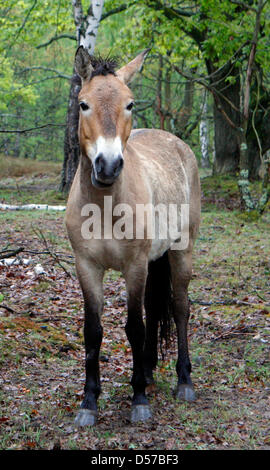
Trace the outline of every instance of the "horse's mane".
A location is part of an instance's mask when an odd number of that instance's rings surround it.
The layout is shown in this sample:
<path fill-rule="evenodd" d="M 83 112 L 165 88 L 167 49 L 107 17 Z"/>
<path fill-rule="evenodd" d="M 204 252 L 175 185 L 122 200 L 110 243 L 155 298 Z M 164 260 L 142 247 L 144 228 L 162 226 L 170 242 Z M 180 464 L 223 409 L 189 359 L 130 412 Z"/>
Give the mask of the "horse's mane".
<path fill-rule="evenodd" d="M 108 56 L 106 57 L 102 57 L 102 56 L 98 54 L 96 55 L 91 55 L 91 65 L 93 66 L 94 70 L 92 73 L 91 78 L 95 76 L 101 75 L 105 76 L 109 74 L 113 74 L 114 76 L 116 73 L 115 69 L 118 65 L 118 61 L 119 62 L 117 57 L 112 57 Z"/>

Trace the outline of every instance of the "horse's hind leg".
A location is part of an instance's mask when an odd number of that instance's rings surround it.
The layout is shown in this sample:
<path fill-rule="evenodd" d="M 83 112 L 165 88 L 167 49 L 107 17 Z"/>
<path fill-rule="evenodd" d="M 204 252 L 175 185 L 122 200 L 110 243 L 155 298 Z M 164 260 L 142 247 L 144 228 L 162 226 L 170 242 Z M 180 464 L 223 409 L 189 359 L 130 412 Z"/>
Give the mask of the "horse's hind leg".
<path fill-rule="evenodd" d="M 173 314 L 177 330 L 178 342 L 178 358 L 176 368 L 178 378 L 178 382 L 176 392 L 176 398 L 188 401 L 194 401 L 196 398 L 190 375 L 191 369 L 191 365 L 189 357 L 187 335 L 187 330 L 189 314 L 188 286 L 191 278 L 192 264 L 192 250 L 169 250 L 169 256 L 173 293 Z"/>
<path fill-rule="evenodd" d="M 100 384 L 99 365 L 99 352 L 102 339 L 102 327 L 100 321 L 100 317 L 103 306 L 103 292 L 102 283 L 104 271 L 94 263 L 90 263 L 76 258 L 76 267 L 79 280 L 82 289 L 84 300 L 85 319 L 84 324 L 85 356 L 85 364 L 86 378 L 84 390 L 85 394 L 79 411 L 74 422 L 76 426 L 87 426 L 96 424 L 97 415 L 97 400 L 101 390 Z"/>
<path fill-rule="evenodd" d="M 126 282 L 128 301 L 128 318 L 125 329 L 129 341 L 131 345 L 133 357 L 133 373 L 131 383 L 134 393 L 132 401 L 131 422 L 145 421 L 151 417 L 151 413 L 145 393 L 146 383 L 144 368 L 144 356 L 143 351 L 145 339 L 145 329 L 143 319 L 143 307 L 147 269 L 147 260 L 136 260 L 136 264 L 133 264 L 124 274 Z"/>

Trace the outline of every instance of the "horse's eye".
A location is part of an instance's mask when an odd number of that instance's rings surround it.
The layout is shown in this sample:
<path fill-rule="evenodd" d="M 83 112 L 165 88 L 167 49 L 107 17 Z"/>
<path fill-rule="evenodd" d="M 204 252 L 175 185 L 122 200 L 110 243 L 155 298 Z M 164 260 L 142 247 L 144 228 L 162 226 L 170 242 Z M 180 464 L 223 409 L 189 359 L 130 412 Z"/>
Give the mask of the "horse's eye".
<path fill-rule="evenodd" d="M 134 105 L 134 102 L 132 102 L 125 108 L 129 111 L 131 111 Z"/>
<path fill-rule="evenodd" d="M 79 103 L 79 104 L 82 110 L 85 111 L 89 109 L 89 107 L 86 103 L 82 102 Z"/>

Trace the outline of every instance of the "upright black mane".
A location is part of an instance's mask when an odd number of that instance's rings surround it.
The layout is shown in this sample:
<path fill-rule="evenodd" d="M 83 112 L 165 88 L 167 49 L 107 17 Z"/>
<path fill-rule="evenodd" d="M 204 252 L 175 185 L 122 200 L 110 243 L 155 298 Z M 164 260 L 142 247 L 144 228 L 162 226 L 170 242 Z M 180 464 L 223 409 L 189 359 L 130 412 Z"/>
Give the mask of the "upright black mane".
<path fill-rule="evenodd" d="M 117 75 L 115 69 L 118 65 L 118 59 L 115 57 L 109 57 L 109 56 L 104 58 L 99 55 L 91 55 L 91 65 L 93 66 L 94 70 L 92 73 L 91 78 L 95 76 L 101 75 L 105 76 L 109 74 Z"/>

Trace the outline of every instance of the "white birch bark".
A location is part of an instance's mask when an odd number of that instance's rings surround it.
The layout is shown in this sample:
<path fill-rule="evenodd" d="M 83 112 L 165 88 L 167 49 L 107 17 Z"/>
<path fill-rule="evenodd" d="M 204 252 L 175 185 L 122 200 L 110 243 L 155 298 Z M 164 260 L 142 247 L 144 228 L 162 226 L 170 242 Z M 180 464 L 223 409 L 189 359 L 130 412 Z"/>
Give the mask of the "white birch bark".
<path fill-rule="evenodd" d="M 82 45 L 89 50 L 90 54 L 94 53 L 98 29 L 101 17 L 104 4 L 104 0 L 93 0 L 91 1 L 86 15 L 83 14 L 83 10 L 81 0 L 72 0 L 73 11 L 74 21 L 76 29 L 76 33 L 78 45 Z"/>
<path fill-rule="evenodd" d="M 17 205 L 1 204 L 3 203 L 0 204 L 0 210 L 50 210 L 61 211 L 65 211 L 66 207 L 67 206 L 59 205 L 58 206 L 43 204 L 33 204 Z"/>
<path fill-rule="evenodd" d="M 200 133 L 200 142 L 202 159 L 201 160 L 201 164 L 202 168 L 209 168 L 210 166 L 209 153 L 209 134 L 208 130 L 207 111 L 207 98 L 206 95 L 203 104 L 201 118 L 199 129 Z"/>
<path fill-rule="evenodd" d="M 74 21 L 76 29 L 76 32 L 77 42 L 79 46 L 80 40 L 80 34 L 81 26 L 83 22 L 84 17 L 83 12 L 81 1 L 82 0 L 72 0 L 73 13 Z"/>
<path fill-rule="evenodd" d="M 98 29 L 101 17 L 104 4 L 104 0 L 92 0 L 91 4 L 91 8 L 89 8 L 87 17 L 86 18 L 86 23 L 85 34 L 81 41 L 81 45 L 85 47 L 93 54 L 94 52 L 96 41 Z"/>
<path fill-rule="evenodd" d="M 78 129 L 79 110 L 78 103 L 78 94 L 80 90 L 80 84 L 77 75 L 73 69 L 73 75 L 71 81 L 69 100 L 69 104 L 67 114 L 67 125 L 65 134 L 64 151 L 64 158 L 60 188 L 61 191 L 68 191 L 70 188 L 76 171 L 79 159 L 79 146 L 77 129 Z M 89 6 L 86 14 L 84 14 L 81 0 L 71 0 L 73 11 L 74 23 L 76 28 L 77 46 L 83 45 L 88 50 L 91 55 L 94 53 L 98 29 L 101 18 L 104 2 L 104 0 L 95 0 L 89 1 Z"/>

